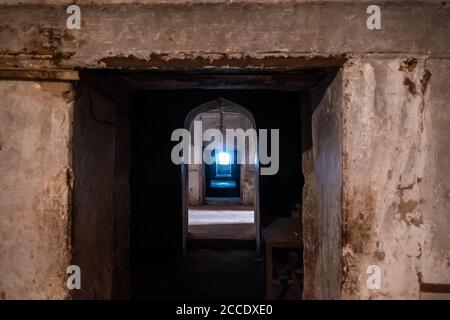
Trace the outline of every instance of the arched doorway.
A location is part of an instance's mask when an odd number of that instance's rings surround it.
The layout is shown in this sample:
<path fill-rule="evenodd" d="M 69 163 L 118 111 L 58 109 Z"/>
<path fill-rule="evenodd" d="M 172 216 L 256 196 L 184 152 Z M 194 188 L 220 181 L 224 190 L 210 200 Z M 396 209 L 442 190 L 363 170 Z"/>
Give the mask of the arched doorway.
<path fill-rule="evenodd" d="M 187 240 L 191 238 L 242 239 L 254 241 L 256 249 L 259 253 L 261 232 L 259 202 L 259 166 L 256 140 L 252 149 L 248 139 L 245 140 L 245 163 L 238 163 L 237 159 L 240 155 L 233 141 L 225 139 L 227 129 L 247 131 L 252 130 L 256 131 L 256 123 L 252 114 L 244 107 L 223 98 L 219 98 L 198 106 L 187 115 L 184 126 L 191 134 L 191 138 L 199 129 L 202 155 L 205 148 L 211 141 L 203 141 L 202 137 L 206 130 L 211 129 L 218 130 L 223 136 L 222 147 L 211 150 L 212 163 L 182 164 L 183 231 L 183 251 L 187 251 Z M 201 128 L 195 128 L 198 123 Z M 195 138 L 191 140 L 195 143 Z"/>

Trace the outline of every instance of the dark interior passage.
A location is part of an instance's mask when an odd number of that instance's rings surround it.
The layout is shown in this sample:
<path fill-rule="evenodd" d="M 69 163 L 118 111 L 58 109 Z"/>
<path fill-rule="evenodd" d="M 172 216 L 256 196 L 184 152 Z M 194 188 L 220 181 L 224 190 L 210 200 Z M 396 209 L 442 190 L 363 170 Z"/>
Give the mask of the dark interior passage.
<path fill-rule="evenodd" d="M 233 298 L 241 291 L 248 298 L 260 298 L 264 295 L 263 261 L 262 257 L 256 257 L 255 251 L 250 249 L 238 241 L 209 245 L 207 249 L 202 249 L 202 244 L 192 245 L 186 256 L 182 256 L 182 190 L 180 166 L 173 164 L 170 157 L 172 148 L 176 143 L 170 140 L 172 132 L 178 128 L 183 128 L 186 115 L 197 106 L 215 99 L 224 98 L 247 108 L 254 116 L 257 129 L 280 129 L 280 162 L 278 174 L 269 176 L 260 176 L 259 190 L 261 225 L 263 230 L 278 217 L 298 217 L 301 206 L 301 194 L 303 179 L 301 171 L 300 124 L 300 93 L 292 91 L 248 90 L 160 90 L 135 92 L 132 102 L 131 117 L 131 164 L 130 168 L 131 220 L 130 246 L 131 260 L 131 296 L 137 298 L 156 297 L 175 297 L 179 294 L 186 294 L 184 298 L 195 296 L 200 298 L 213 297 L 220 293 L 222 298 Z M 180 286 L 184 288 L 176 294 L 176 286 Z M 172 280 L 179 284 L 171 286 Z M 219 288 L 229 285 L 223 291 Z M 245 291 L 241 286 L 248 287 Z M 152 293 L 147 292 L 150 287 Z"/>
<path fill-rule="evenodd" d="M 184 257 L 175 257 L 168 259 L 160 259 L 149 265 L 136 267 L 133 274 L 136 280 L 133 284 L 133 297 L 140 299 L 168 300 L 175 299 L 186 299 L 190 300 L 197 299 L 264 299 L 264 265 L 262 259 L 256 258 L 254 250 L 250 249 L 208 249 L 200 248 L 191 251 Z"/>
<path fill-rule="evenodd" d="M 224 160 L 227 163 L 220 163 L 216 160 L 211 164 L 205 164 L 205 196 L 211 198 L 228 198 L 233 197 L 238 198 L 240 195 L 240 167 L 236 162 L 231 163 L 231 159 L 237 159 L 237 151 L 227 151 L 220 154 L 222 155 L 226 155 Z M 215 153 L 213 149 L 212 154 L 214 158 L 218 158 Z"/>

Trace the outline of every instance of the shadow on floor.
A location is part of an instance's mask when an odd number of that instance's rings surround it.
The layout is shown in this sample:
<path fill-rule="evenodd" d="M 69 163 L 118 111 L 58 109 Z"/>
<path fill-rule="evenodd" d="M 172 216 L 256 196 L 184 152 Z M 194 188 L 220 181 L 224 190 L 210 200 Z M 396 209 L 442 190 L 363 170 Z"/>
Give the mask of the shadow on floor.
<path fill-rule="evenodd" d="M 190 300 L 203 299 L 231 299 L 235 300 L 246 299 L 264 299 L 264 264 L 262 258 L 256 258 L 255 250 L 229 250 L 195 249 L 187 253 L 185 257 L 169 260 L 154 262 L 152 266 L 135 269 L 133 276 L 133 287 L 132 298 L 139 299 L 171 300 L 176 299 Z"/>

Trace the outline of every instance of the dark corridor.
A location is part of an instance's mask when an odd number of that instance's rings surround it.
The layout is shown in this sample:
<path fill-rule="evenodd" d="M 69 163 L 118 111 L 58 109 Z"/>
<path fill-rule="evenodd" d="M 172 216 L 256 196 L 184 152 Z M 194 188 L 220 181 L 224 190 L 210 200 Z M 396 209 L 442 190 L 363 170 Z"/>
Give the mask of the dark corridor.
<path fill-rule="evenodd" d="M 177 143 L 170 140 L 173 130 L 183 128 L 186 116 L 191 110 L 204 103 L 222 97 L 245 107 L 253 114 L 258 129 L 280 129 L 280 162 L 278 174 L 270 176 L 260 176 L 260 203 L 261 225 L 263 229 L 279 217 L 290 217 L 301 209 L 301 193 L 304 181 L 301 170 L 300 113 L 300 92 L 288 91 L 254 90 L 157 90 L 135 92 L 132 105 L 131 122 L 131 166 L 130 170 L 131 216 L 130 250 L 131 262 L 131 298 L 169 299 L 180 298 L 237 298 L 256 299 L 264 297 L 264 266 L 262 257 L 256 257 L 254 250 L 235 242 L 215 247 L 189 249 L 186 256 L 182 256 L 182 223 L 181 168 L 171 162 L 171 149 Z"/>

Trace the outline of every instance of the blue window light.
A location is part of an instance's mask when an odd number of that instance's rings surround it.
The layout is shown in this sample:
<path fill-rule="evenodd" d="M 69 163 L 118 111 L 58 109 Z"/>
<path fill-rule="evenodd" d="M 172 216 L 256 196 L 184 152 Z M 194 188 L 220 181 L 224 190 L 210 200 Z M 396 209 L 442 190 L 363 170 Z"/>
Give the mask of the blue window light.
<path fill-rule="evenodd" d="M 211 188 L 217 188 L 221 189 L 232 188 L 236 188 L 236 181 L 232 180 L 211 180 L 210 184 Z"/>
<path fill-rule="evenodd" d="M 221 151 L 221 152 L 217 153 L 216 158 L 216 178 L 227 178 L 232 176 L 231 167 L 231 156 L 229 153 Z"/>
<path fill-rule="evenodd" d="M 231 162 L 231 157 L 229 153 L 225 152 L 219 152 L 217 158 L 217 163 L 220 165 L 229 165 Z"/>

